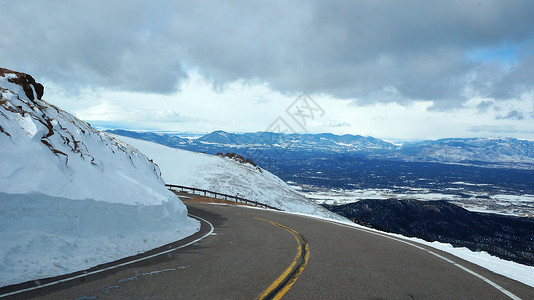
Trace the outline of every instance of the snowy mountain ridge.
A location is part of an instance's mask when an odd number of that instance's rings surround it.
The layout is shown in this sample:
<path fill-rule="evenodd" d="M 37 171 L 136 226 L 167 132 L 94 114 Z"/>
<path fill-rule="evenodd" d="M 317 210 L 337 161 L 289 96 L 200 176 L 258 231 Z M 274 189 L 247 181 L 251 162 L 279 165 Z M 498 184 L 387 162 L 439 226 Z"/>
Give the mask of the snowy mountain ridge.
<path fill-rule="evenodd" d="M 470 138 L 468 139 L 452 138 L 433 141 L 425 141 L 414 143 L 406 144 L 400 147 L 399 151 L 406 161 L 418 161 L 422 160 L 444 162 L 457 162 L 474 161 L 489 162 L 512 163 L 521 163 L 534 164 L 534 142 L 509 138 Z"/>
<path fill-rule="evenodd" d="M 43 100 L 44 88 L 29 75 L 0 68 L 0 270 L 0 286 L 78 271 L 146 251 L 180 239 L 197 231 L 199 227 L 198 221 L 188 218 L 186 208 L 180 200 L 165 187 L 158 167 L 145 156 L 133 148 L 120 143 L 82 121 Z"/>
<path fill-rule="evenodd" d="M 201 152 L 212 153 L 228 151 L 247 156 L 245 152 L 280 153 L 294 157 L 330 155 L 357 155 L 371 159 L 416 162 L 456 163 L 502 167 L 534 169 L 534 142 L 512 138 L 451 138 L 413 142 L 397 145 L 375 138 L 356 135 L 336 135 L 328 133 L 316 134 L 287 134 L 267 132 L 245 133 L 230 133 L 222 131 L 216 131 L 194 139 L 183 138 L 171 133 L 138 132 L 123 130 L 110 130 L 115 134 L 156 142 L 171 147 Z"/>

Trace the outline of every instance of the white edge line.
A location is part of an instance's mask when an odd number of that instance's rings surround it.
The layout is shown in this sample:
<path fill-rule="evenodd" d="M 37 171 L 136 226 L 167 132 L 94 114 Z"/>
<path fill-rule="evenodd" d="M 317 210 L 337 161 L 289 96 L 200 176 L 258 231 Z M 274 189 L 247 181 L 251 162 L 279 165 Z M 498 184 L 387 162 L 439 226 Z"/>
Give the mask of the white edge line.
<path fill-rule="evenodd" d="M 310 218 L 326 221 L 325 222 L 341 226 L 352 229 L 354 229 L 379 236 L 407 244 L 421 250 L 433 255 L 457 267 L 478 278 L 482 280 L 495 288 L 504 294 L 512 299 L 517 300 L 521 300 L 521 298 L 515 295 L 501 286 L 487 278 L 466 267 L 443 256 L 425 248 L 415 244 L 402 239 L 397 238 L 376 232 L 368 230 L 333 220 L 328 220 L 320 218 L 307 217 Z"/>
<path fill-rule="evenodd" d="M 11 292 L 5 294 L 1 294 L 0 297 L 1 298 L 21 293 L 38 289 L 45 287 L 50 286 L 80 278 L 99 273 L 117 268 L 145 260 L 165 254 L 186 247 L 199 241 L 207 237 L 213 233 L 214 227 L 211 223 L 204 219 L 195 215 L 189 214 L 189 216 L 196 218 L 205 222 L 210 226 L 210 231 L 203 236 L 195 240 L 183 245 L 144 257 L 105 268 L 85 273 L 72 277 L 66 278 L 41 285 L 28 288 Z"/>

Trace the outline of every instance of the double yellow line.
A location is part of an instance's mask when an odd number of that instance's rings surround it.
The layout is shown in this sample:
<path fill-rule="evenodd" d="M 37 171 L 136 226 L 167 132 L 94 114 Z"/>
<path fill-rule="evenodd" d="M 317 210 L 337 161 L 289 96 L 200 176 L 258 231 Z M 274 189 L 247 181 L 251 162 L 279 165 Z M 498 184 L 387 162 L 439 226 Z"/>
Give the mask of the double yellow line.
<path fill-rule="evenodd" d="M 257 217 L 253 217 L 256 219 L 271 223 L 273 225 L 284 229 L 291 233 L 297 242 L 298 246 L 296 255 L 289 267 L 256 299 L 281 299 L 284 294 L 292 287 L 305 268 L 308 262 L 310 253 L 309 246 L 304 237 L 296 231 L 290 228 L 275 222 Z"/>

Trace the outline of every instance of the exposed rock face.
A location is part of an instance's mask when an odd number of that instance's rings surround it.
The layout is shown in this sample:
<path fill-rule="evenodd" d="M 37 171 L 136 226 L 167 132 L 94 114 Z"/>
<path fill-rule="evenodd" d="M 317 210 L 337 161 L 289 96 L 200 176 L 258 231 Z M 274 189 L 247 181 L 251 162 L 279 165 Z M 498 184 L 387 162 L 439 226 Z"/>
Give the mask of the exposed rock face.
<path fill-rule="evenodd" d="M 247 163 L 255 167 L 261 172 L 262 172 L 261 168 L 257 166 L 257 164 L 253 162 L 250 158 L 246 158 L 246 159 L 241 155 L 234 153 L 227 153 L 223 155 L 223 153 L 218 153 L 215 155 L 222 157 L 226 157 L 234 160 L 238 162 L 243 164 Z"/>
<path fill-rule="evenodd" d="M 14 74 L 16 77 L 9 78 L 8 81 L 22 86 L 25 93 L 28 98 L 33 101 L 35 98 L 33 91 L 34 89 L 36 95 L 39 100 L 41 99 L 44 93 L 44 88 L 42 84 L 36 82 L 34 78 L 30 75 L 24 73 L 18 72 L 3 68 L 0 68 L 0 76 L 4 76 L 7 74 Z M 32 88 L 33 85 L 33 90 Z"/>
<path fill-rule="evenodd" d="M 40 140 L 50 151 L 67 165 L 73 153 L 96 166 L 95 159 L 89 151 L 89 147 L 85 142 L 88 136 L 96 137 L 111 148 L 120 147 L 116 145 L 116 141 L 106 138 L 103 134 L 92 128 L 89 124 L 78 119 L 41 99 L 44 89 L 31 75 L 6 69 L 0 67 L 0 117 L 4 117 L 0 121 L 0 133 L 9 136 L 11 143 L 16 144 L 24 143 L 24 141 L 18 141 L 22 135 L 35 140 Z M 20 95 L 20 91 L 13 91 L 7 88 L 1 81 L 7 81 L 23 88 L 24 94 Z"/>

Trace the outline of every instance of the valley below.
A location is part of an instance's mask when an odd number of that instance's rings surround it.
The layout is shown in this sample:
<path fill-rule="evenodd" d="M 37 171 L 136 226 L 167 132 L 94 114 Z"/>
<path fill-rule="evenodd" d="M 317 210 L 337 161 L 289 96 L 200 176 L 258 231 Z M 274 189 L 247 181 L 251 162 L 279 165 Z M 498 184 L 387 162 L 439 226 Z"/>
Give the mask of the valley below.
<path fill-rule="evenodd" d="M 285 159 L 277 162 L 272 171 L 309 198 L 321 204 L 345 204 L 367 199 L 414 199 L 423 201 L 436 200 L 444 200 L 472 211 L 493 213 L 526 217 L 534 217 L 534 170 L 484 167 L 422 162 L 407 162 L 372 160 L 348 156 L 338 156 L 333 158 L 315 158 L 310 160 L 294 159 Z"/>

